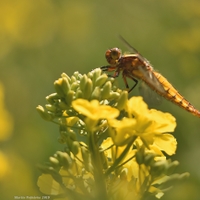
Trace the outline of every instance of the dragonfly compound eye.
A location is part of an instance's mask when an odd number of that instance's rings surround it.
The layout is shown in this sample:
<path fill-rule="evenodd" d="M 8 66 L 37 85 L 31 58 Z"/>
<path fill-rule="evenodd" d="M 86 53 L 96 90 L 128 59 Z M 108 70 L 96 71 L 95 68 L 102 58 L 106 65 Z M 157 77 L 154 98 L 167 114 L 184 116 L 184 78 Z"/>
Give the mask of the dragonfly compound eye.
<path fill-rule="evenodd" d="M 105 56 L 109 64 L 113 65 L 117 64 L 118 61 L 121 56 L 121 50 L 117 48 L 114 48 L 107 50 Z"/>

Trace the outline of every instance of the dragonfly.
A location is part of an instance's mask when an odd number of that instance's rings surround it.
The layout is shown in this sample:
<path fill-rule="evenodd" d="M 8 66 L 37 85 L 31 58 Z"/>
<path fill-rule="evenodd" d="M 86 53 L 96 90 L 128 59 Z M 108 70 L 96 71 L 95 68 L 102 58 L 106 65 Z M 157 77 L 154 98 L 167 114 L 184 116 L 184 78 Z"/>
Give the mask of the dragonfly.
<path fill-rule="evenodd" d="M 111 72 L 115 72 L 111 76 L 115 78 L 119 76 L 122 72 L 122 77 L 126 87 L 129 93 L 135 88 L 139 80 L 143 81 L 150 89 L 154 91 L 159 95 L 179 106 L 185 110 L 189 112 L 198 117 L 200 117 L 200 111 L 195 108 L 189 101 L 184 98 L 166 78 L 159 73 L 155 71 L 149 61 L 145 58 L 134 48 L 123 38 L 121 38 L 125 43 L 128 47 L 132 49 L 133 53 L 128 53 L 122 54 L 122 52 L 118 47 L 112 48 L 107 50 L 105 54 L 106 59 L 109 65 L 100 67 L 102 71 Z M 130 89 L 127 79 L 131 79 L 134 83 L 134 84 Z"/>

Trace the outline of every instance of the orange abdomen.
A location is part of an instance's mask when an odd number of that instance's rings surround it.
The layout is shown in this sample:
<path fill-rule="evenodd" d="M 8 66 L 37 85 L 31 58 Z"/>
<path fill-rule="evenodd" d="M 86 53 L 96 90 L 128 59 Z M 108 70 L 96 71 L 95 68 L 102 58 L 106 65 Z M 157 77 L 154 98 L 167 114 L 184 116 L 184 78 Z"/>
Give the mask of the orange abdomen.
<path fill-rule="evenodd" d="M 167 79 L 160 74 L 156 72 L 153 71 L 153 73 L 156 77 L 163 87 L 165 91 L 166 92 L 162 93 L 158 91 L 155 92 L 157 92 L 161 95 L 168 100 L 169 100 L 179 106 L 191 113 L 195 115 L 196 116 L 200 117 L 200 111 L 199 111 L 192 106 L 190 102 L 185 99 L 168 81 Z"/>

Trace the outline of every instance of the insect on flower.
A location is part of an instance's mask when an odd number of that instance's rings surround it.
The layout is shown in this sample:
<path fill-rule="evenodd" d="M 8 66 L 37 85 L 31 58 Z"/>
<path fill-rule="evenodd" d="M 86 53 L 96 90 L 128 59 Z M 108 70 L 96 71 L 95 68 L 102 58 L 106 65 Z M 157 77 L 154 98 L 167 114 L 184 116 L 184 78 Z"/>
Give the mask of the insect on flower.
<path fill-rule="evenodd" d="M 106 51 L 105 56 L 109 64 L 109 65 L 101 67 L 102 71 L 107 71 L 109 72 L 114 71 L 113 78 L 118 77 L 121 71 L 125 85 L 129 93 L 134 89 L 138 82 L 138 80 L 141 80 L 159 95 L 172 102 L 191 113 L 196 116 L 200 118 L 200 111 L 194 108 L 194 106 L 188 101 L 174 88 L 172 84 L 170 84 L 166 78 L 159 73 L 155 71 L 152 66 L 147 59 L 146 59 L 135 49 L 122 37 L 120 38 L 132 49 L 134 53 L 126 54 L 122 55 L 121 50 L 117 48 L 113 48 Z M 135 82 L 135 83 L 130 89 L 127 81 L 127 77 Z"/>

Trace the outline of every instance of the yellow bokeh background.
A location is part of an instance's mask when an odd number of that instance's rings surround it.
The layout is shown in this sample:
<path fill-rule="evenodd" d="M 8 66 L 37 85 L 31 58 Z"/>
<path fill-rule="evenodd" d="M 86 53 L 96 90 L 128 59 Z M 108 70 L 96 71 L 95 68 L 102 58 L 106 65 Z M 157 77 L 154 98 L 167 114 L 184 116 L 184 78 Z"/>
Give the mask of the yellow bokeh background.
<path fill-rule="evenodd" d="M 74 71 L 85 73 L 93 69 L 107 64 L 104 55 L 107 48 L 118 47 L 124 51 L 128 50 L 118 36 L 121 35 L 152 63 L 153 67 L 163 75 L 196 107 L 200 110 L 200 27 L 200 2 L 196 0 L 187 1 L 187 0 L 168 1 L 150 0 L 101 1 L 77 0 L 73 1 L 63 0 L 0 0 L 0 80 L 1 84 L 0 91 L 0 108 L 1 112 L 0 121 L 0 199 L 13 200 L 14 196 L 41 195 L 37 186 L 37 179 L 40 174 L 36 167 L 37 163 L 44 163 L 57 150 L 62 150 L 63 146 L 58 144 L 58 127 L 41 119 L 34 108 L 39 104 L 44 105 L 46 96 L 54 92 L 53 83 L 64 72 L 71 76 Z M 172 113 L 177 118 L 177 127 L 174 134 L 178 142 L 177 154 L 172 158 L 180 161 L 180 166 L 177 172 L 190 172 L 190 178 L 183 183 L 175 187 L 162 198 L 164 200 L 168 199 L 195 200 L 199 198 L 200 176 L 199 161 L 200 149 L 199 145 L 200 137 L 200 130 L 199 119 L 169 102 L 163 100 L 162 105 L 155 108 Z M 137 87 L 130 95 L 138 95 Z M 124 88 L 122 80 L 119 76 L 120 87 Z"/>

